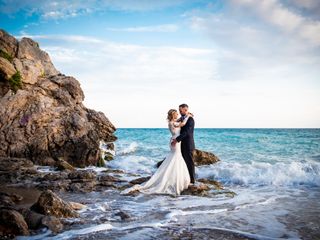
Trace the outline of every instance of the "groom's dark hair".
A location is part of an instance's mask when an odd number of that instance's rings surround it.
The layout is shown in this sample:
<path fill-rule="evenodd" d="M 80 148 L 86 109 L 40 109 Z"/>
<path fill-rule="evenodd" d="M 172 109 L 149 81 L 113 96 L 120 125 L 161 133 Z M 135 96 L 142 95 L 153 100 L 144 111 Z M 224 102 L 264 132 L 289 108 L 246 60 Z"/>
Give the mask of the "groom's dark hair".
<path fill-rule="evenodd" d="M 188 105 L 184 103 L 184 104 L 179 105 L 179 108 L 183 108 L 187 107 L 188 109 Z"/>

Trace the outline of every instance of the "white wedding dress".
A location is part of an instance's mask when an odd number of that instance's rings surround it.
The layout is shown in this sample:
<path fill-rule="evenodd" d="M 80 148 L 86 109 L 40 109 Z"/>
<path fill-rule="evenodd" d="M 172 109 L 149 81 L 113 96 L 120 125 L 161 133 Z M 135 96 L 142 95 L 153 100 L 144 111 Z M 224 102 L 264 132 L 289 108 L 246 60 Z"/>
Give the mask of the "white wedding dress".
<path fill-rule="evenodd" d="M 168 126 L 170 131 L 172 135 L 169 145 L 171 150 L 155 173 L 151 177 L 149 180 L 141 184 L 137 184 L 129 188 L 122 191 L 121 194 L 127 194 L 133 191 L 138 190 L 143 193 L 148 194 L 161 194 L 180 195 L 181 191 L 188 188 L 188 186 L 190 183 L 190 177 L 187 166 L 183 158 L 181 151 L 181 142 L 176 143 L 175 147 L 172 147 L 171 144 L 172 139 L 176 138 L 180 133 L 180 127 L 176 127 L 180 124 L 179 123 L 173 122 L 169 122 Z M 187 118 L 183 121 L 187 122 Z"/>

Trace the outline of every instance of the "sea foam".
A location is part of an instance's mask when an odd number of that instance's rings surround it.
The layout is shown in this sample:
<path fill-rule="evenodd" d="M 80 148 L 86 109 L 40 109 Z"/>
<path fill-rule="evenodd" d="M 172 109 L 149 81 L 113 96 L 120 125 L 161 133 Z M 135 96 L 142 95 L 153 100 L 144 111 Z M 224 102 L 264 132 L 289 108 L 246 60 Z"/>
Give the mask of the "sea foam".
<path fill-rule="evenodd" d="M 215 179 L 227 184 L 244 185 L 269 185 L 282 186 L 301 185 L 320 186 L 320 163 L 309 161 L 308 162 L 304 161 L 300 162 L 295 161 L 289 163 L 279 162 L 274 164 L 261 162 L 244 163 L 230 162 L 222 162 L 212 165 L 199 167 L 196 172 L 199 178 L 208 178 Z"/>

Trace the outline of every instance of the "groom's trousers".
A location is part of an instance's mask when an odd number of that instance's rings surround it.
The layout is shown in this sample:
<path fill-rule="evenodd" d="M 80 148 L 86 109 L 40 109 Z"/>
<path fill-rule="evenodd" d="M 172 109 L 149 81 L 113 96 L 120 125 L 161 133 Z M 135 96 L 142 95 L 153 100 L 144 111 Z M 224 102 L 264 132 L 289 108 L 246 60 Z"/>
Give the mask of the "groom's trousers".
<path fill-rule="evenodd" d="M 182 155 L 185 161 L 189 172 L 191 183 L 195 183 L 195 170 L 193 158 L 193 150 L 190 149 L 183 146 L 181 146 L 181 149 Z"/>

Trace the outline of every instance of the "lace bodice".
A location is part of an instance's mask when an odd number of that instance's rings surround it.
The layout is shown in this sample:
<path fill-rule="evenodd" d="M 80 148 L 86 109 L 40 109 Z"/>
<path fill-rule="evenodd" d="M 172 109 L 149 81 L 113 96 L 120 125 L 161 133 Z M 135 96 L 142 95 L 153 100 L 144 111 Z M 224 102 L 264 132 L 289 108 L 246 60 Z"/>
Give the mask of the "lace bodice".
<path fill-rule="evenodd" d="M 168 124 L 169 129 L 172 135 L 172 138 L 175 138 L 180 135 L 180 132 L 181 128 L 179 126 L 181 122 L 170 121 Z M 187 116 L 183 121 L 184 125 L 188 120 L 189 116 Z"/>
<path fill-rule="evenodd" d="M 172 134 L 172 138 L 174 138 L 178 136 L 179 136 L 181 128 L 177 126 L 180 124 L 176 122 L 169 122 L 168 126 L 171 133 Z"/>

